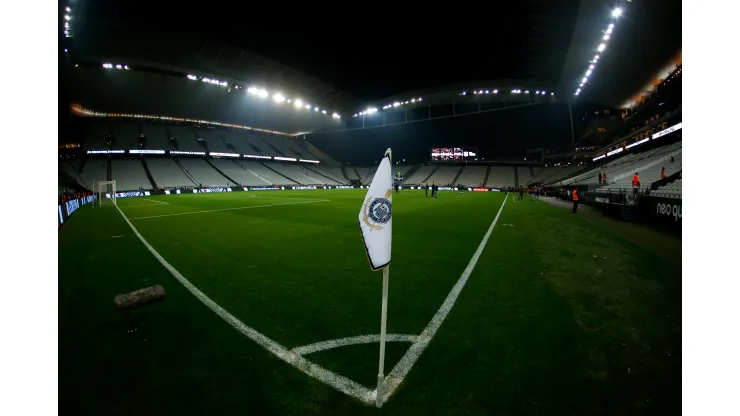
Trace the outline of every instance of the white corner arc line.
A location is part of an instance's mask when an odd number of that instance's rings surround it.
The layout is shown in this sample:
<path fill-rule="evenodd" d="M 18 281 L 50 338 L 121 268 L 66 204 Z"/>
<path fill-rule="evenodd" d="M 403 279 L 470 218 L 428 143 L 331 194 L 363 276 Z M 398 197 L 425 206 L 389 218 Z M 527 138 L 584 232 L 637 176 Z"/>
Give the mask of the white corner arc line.
<path fill-rule="evenodd" d="M 376 343 L 380 342 L 380 334 L 373 334 L 369 335 L 364 335 L 323 341 L 294 348 L 290 351 L 302 356 L 313 353 L 346 346 L 363 344 Z M 418 337 L 414 335 L 400 334 L 386 334 L 386 342 L 416 342 Z"/>
<path fill-rule="evenodd" d="M 354 381 L 326 369 L 314 363 L 291 351 L 247 325 L 221 307 L 191 283 L 170 264 L 146 241 L 119 207 L 116 207 L 133 232 L 156 259 L 188 290 L 201 302 L 238 331 L 283 361 L 293 366 L 297 369 L 347 395 L 367 404 L 374 403 L 376 393 Z"/>
<path fill-rule="evenodd" d="M 248 209 L 269 207 L 274 206 L 279 206 L 299 204 L 313 203 L 320 202 L 331 202 L 328 200 L 309 200 L 311 201 L 306 201 L 283 203 L 275 204 L 257 205 L 251 206 L 230 208 L 211 210 L 196 211 L 180 213 L 166 214 L 150 216 L 130 218 L 131 221 L 136 220 L 176 216 L 185 215 L 202 214 L 206 213 L 227 211 Z"/>
<path fill-rule="evenodd" d="M 391 371 L 386 378 L 384 383 L 385 389 L 382 400 L 385 402 L 399 386 L 425 349 L 449 313 L 475 267 L 480 256 L 481 255 L 505 205 L 508 198 L 505 198 L 497 214 L 472 257 L 469 263 L 437 312 L 426 327 L 418 337 L 417 341 L 413 343 L 406 353 Z"/>

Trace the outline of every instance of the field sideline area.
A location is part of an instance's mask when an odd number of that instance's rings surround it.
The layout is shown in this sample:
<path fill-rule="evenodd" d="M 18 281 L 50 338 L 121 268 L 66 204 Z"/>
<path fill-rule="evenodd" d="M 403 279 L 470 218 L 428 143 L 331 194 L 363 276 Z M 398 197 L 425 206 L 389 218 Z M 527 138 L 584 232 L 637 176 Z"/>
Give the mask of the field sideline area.
<path fill-rule="evenodd" d="M 340 190 L 239 192 L 120 198 L 117 207 L 84 205 L 59 232 L 59 413 L 99 415 L 158 414 L 336 415 L 385 414 L 452 415 L 505 414 L 678 414 L 681 406 L 681 252 L 673 260 L 658 256 L 579 214 L 527 197 L 521 202 L 503 193 L 441 192 L 439 200 L 425 199 L 423 191 L 405 191 L 393 195 L 393 255 L 389 285 L 388 333 L 398 335 L 386 345 L 386 376 L 419 339 L 419 335 L 440 312 L 500 212 L 494 227 L 453 307 L 401 383 L 380 410 L 325 383 L 305 359 L 366 389 L 374 390 L 377 373 L 380 308 L 382 273 L 370 271 L 360 235 L 357 218 L 366 189 Z M 113 296 L 160 283 L 168 295 L 164 302 L 137 310 L 129 317 L 114 310 Z M 366 335 L 371 337 L 342 346 L 316 343 Z M 178 273 L 208 300 L 200 299 L 174 276 Z M 282 358 L 270 347 L 268 340 L 291 352 Z M 171 268 L 165 268 L 141 240 L 145 240 Z M 267 339 L 249 337 L 249 328 Z"/>

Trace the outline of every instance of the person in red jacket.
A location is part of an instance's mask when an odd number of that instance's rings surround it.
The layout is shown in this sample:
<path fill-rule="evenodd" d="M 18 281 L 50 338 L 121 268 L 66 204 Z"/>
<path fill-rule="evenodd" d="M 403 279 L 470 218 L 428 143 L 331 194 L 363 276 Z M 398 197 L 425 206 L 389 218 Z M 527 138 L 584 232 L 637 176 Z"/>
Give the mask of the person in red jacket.
<path fill-rule="evenodd" d="M 636 171 L 632 179 L 633 194 L 636 196 L 638 195 L 640 184 L 639 180 L 639 176 L 637 172 Z"/>
<path fill-rule="evenodd" d="M 665 171 L 665 167 L 662 167 L 661 174 L 661 179 L 665 179 L 666 178 Z"/>
<path fill-rule="evenodd" d="M 572 213 L 577 213 L 577 209 L 579 201 L 578 193 L 577 189 L 573 189 L 572 193 L 573 205 Z"/>

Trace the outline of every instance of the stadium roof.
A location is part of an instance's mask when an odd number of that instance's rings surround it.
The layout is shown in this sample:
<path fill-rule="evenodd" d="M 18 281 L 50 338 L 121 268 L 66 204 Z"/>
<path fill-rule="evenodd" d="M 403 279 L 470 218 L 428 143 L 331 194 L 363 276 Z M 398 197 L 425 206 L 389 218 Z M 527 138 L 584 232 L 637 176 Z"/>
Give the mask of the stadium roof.
<path fill-rule="evenodd" d="M 522 85 L 521 88 L 554 90 L 560 98 L 571 98 L 598 40 L 615 6 L 626 10 L 600 65 L 579 99 L 616 107 L 635 94 L 680 47 L 680 5 L 666 6 L 667 0 L 644 1 L 530 0 L 488 5 L 485 12 L 472 10 L 454 11 L 427 6 L 402 13 L 402 9 L 358 3 L 354 7 L 324 8 L 319 4 L 282 4 L 277 14 L 263 3 L 213 1 L 190 5 L 179 2 L 106 1 L 72 0 L 75 16 L 73 52 L 83 56 L 125 57 L 199 70 L 289 92 L 348 114 L 393 97 L 433 92 L 454 85 L 466 85 L 473 90 L 476 83 L 491 79 L 481 89 L 498 80 L 522 80 L 537 85 Z"/>

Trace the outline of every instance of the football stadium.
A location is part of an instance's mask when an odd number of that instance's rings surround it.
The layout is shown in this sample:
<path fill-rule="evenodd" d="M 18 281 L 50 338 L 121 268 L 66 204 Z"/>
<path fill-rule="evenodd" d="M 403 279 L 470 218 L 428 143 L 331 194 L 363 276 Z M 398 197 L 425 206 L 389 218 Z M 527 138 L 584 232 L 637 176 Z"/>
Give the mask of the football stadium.
<path fill-rule="evenodd" d="M 681 411 L 682 103 L 681 5 L 663 1 L 536 1 L 506 4 L 491 24 L 471 21 L 463 33 L 422 19 L 407 28 L 399 23 L 337 19 L 326 36 L 319 22 L 274 25 L 238 7 L 216 4 L 176 9 L 129 2 L 60 1 L 60 111 L 58 153 L 58 305 L 59 409 L 62 414 L 364 415 L 677 414 Z"/>

